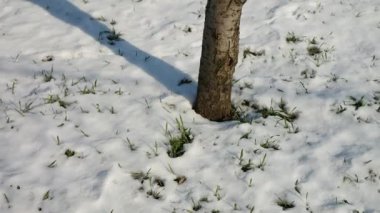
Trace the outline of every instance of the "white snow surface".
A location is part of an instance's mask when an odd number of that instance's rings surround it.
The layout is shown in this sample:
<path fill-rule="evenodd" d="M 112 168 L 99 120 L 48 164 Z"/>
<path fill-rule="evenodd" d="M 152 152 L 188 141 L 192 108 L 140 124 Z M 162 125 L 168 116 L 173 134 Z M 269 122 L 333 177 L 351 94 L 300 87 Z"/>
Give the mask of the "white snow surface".
<path fill-rule="evenodd" d="M 234 74 L 233 103 L 245 119 L 225 122 L 210 122 L 192 111 L 192 104 L 195 100 L 206 0 L 0 0 L 0 212 L 102 213 L 199 212 L 260 212 L 264 213 L 289 212 L 345 212 L 377 213 L 380 209 L 380 0 L 248 0 L 244 7 L 241 24 L 239 63 Z M 181 120 L 191 131 L 194 141 L 185 145 L 185 153 L 179 158 L 168 157 L 169 137 L 178 134 L 176 120 Z M 278 116 L 265 116 L 261 108 L 265 107 L 280 111 L 279 104 L 282 100 L 287 103 L 289 113 L 297 112 L 298 118 L 290 123 Z M 112 42 L 108 39 L 113 28 L 120 39 Z M 279 204 L 281 200 L 293 207 L 284 210 Z M 182 175 L 187 180 L 180 184 L 173 180 Z M 142 172 L 147 178 L 136 179 L 136 172 Z M 178 85 L 182 79 L 192 82 Z M 277 145 L 277 150 L 264 145 Z"/>

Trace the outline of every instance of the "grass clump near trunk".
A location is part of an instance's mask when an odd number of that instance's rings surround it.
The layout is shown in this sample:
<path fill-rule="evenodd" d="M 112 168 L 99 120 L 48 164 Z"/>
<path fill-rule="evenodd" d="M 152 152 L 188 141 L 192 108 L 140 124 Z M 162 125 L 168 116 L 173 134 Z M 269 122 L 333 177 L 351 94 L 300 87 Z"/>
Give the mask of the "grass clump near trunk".
<path fill-rule="evenodd" d="M 193 138 L 192 134 L 191 133 L 191 129 L 185 127 L 183 123 L 182 117 L 178 118 L 180 119 L 176 119 L 176 121 L 178 133 L 177 135 L 173 135 L 173 134 L 166 130 L 166 134 L 169 138 L 169 144 L 170 146 L 168 152 L 169 157 L 174 158 L 182 156 L 185 152 L 184 145 L 192 142 Z"/>

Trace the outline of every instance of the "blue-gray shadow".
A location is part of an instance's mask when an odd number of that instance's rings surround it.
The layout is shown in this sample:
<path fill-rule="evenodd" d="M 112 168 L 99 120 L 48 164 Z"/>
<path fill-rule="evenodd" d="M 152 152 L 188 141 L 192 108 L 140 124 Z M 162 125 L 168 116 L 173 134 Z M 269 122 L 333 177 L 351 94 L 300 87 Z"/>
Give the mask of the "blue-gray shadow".
<path fill-rule="evenodd" d="M 62 21 L 78 28 L 102 44 L 106 46 L 115 53 L 126 59 L 130 63 L 140 68 L 159 82 L 169 90 L 186 98 L 191 102 L 193 102 L 195 98 L 197 84 L 195 82 L 189 75 L 164 61 L 142 50 L 123 39 L 116 41 L 114 45 L 108 44 L 110 43 L 101 39 L 101 32 L 109 31 L 113 30 L 80 9 L 67 0 L 30 0 L 30 2 L 43 8 L 53 16 Z M 191 81 L 189 84 L 184 81 L 187 84 L 179 84 L 183 79 L 187 79 Z"/>

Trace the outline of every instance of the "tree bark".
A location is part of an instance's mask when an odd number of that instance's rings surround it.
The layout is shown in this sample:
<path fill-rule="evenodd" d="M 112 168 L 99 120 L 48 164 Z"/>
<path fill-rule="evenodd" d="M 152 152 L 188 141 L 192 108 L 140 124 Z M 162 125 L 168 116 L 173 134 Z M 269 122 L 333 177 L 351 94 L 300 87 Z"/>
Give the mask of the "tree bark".
<path fill-rule="evenodd" d="M 239 44 L 239 30 L 242 7 L 246 0 L 208 0 L 206 8 L 205 26 L 204 26 L 202 50 L 200 65 L 197 96 L 194 105 L 194 110 L 205 118 L 215 121 L 223 121 L 232 119 L 232 112 L 231 95 L 233 74 L 238 60 Z"/>

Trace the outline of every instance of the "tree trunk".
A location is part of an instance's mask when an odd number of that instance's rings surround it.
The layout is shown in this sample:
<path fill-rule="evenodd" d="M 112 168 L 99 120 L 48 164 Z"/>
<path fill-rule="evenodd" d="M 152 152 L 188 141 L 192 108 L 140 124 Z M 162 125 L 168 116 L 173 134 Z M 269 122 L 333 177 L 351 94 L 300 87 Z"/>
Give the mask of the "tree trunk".
<path fill-rule="evenodd" d="M 209 120 L 218 121 L 230 120 L 232 116 L 231 91 L 233 74 L 238 60 L 239 44 L 239 31 L 240 19 L 243 5 L 246 0 L 208 0 L 206 8 L 205 26 L 204 26 L 202 50 L 200 65 L 197 96 L 194 106 L 194 110 L 201 115 Z"/>

